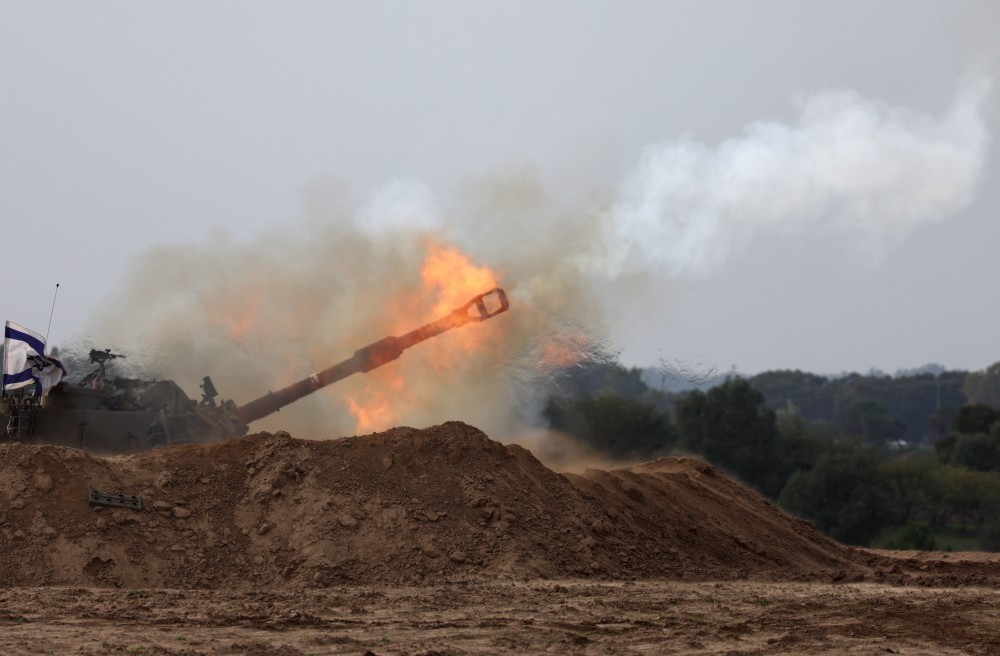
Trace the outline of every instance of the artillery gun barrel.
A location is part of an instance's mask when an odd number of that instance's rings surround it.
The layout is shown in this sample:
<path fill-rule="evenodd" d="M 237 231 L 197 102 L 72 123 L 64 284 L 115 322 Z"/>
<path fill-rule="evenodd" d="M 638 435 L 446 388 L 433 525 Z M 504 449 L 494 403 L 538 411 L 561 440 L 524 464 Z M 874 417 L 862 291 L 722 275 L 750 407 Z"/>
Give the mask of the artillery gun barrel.
<path fill-rule="evenodd" d="M 506 311 L 509 306 L 505 291 L 498 287 L 477 296 L 464 305 L 441 318 L 400 336 L 390 336 L 358 349 L 350 358 L 281 389 L 266 394 L 235 409 L 235 415 L 246 425 L 271 414 L 301 398 L 333 383 L 357 373 L 368 372 L 398 358 L 405 349 L 448 330 L 473 322 L 483 321 Z"/>

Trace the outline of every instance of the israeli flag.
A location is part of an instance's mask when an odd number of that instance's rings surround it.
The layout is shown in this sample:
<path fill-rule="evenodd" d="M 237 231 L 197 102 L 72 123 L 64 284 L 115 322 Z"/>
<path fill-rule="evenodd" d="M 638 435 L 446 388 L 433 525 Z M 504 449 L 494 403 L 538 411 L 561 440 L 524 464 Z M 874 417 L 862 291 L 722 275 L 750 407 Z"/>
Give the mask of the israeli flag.
<path fill-rule="evenodd" d="M 45 340 L 41 335 L 7 320 L 5 327 L 4 347 L 3 392 L 19 389 L 30 385 L 34 385 L 34 393 L 38 396 L 43 396 L 52 387 L 59 383 L 68 372 L 59 360 L 45 355 Z"/>

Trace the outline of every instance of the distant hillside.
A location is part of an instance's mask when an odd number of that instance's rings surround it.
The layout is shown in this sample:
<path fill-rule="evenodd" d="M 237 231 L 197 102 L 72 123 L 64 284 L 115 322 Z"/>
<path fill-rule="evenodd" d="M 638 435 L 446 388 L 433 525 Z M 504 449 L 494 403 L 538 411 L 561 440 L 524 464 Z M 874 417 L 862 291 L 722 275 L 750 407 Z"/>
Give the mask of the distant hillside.
<path fill-rule="evenodd" d="M 865 435 L 883 439 L 904 440 L 911 443 L 931 443 L 948 432 L 959 408 L 969 400 L 963 390 L 969 373 L 962 371 L 945 371 L 937 375 L 926 373 L 899 376 L 850 374 L 834 378 L 798 371 L 767 371 L 749 378 L 751 385 L 765 396 L 767 406 L 776 410 L 791 410 L 811 420 L 825 422 L 841 435 Z"/>
<path fill-rule="evenodd" d="M 751 385 L 765 396 L 767 407 L 777 411 L 792 411 L 812 421 L 826 423 L 836 434 L 869 436 L 880 439 L 903 440 L 911 444 L 930 444 L 948 433 L 958 409 L 965 403 L 982 403 L 1000 408 L 1000 362 L 980 371 L 947 370 L 937 363 L 911 369 L 900 369 L 893 376 L 874 369 L 865 374 L 851 373 L 823 375 L 794 370 L 767 371 L 748 378 Z M 665 393 L 671 404 L 690 390 L 709 390 L 737 372 L 722 374 L 661 365 L 640 370 L 639 378 L 648 387 Z"/>

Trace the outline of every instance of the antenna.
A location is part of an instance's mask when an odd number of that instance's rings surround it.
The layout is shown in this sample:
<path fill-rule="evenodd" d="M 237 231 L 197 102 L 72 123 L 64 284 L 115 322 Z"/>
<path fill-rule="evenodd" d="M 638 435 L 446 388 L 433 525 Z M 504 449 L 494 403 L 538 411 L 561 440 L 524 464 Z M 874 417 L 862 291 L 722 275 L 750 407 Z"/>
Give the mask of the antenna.
<path fill-rule="evenodd" d="M 52 320 L 54 313 L 54 309 L 59 289 L 59 283 L 56 283 L 52 306 L 50 313 L 50 317 L 45 338 L 46 347 L 47 347 L 49 334 L 51 327 Z"/>

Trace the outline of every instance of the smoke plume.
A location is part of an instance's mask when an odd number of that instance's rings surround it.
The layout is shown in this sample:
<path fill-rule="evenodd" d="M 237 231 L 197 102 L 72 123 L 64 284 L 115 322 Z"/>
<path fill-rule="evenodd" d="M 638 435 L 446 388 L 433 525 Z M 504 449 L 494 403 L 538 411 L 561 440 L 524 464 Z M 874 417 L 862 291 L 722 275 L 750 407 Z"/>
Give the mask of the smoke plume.
<path fill-rule="evenodd" d="M 714 273 L 756 236 L 811 229 L 848 236 L 869 254 L 879 255 L 921 226 L 949 219 L 971 202 L 984 168 L 989 135 L 980 113 L 989 87 L 984 81 L 961 91 L 941 118 L 863 97 L 851 91 L 827 91 L 802 99 L 795 122 L 762 121 L 749 124 L 741 135 L 712 147 L 687 136 L 647 147 L 617 192 L 589 192 L 575 203 L 554 200 L 530 170 L 507 170 L 469 178 L 452 197 L 442 200 L 417 180 L 393 179 L 361 202 L 340 184 L 316 182 L 304 191 L 302 218 L 261 236 L 157 247 L 134 263 L 121 291 L 87 332 L 92 345 L 125 351 L 130 365 L 148 375 L 174 379 L 193 395 L 202 376 L 211 375 L 223 396 L 242 403 L 347 358 L 358 348 L 389 334 L 399 334 L 436 318 L 449 280 L 426 276 L 427 259 L 453 251 L 480 275 L 508 289 L 513 309 L 491 321 L 460 328 L 407 351 L 397 362 L 330 387 L 253 426 L 260 429 L 285 428 L 299 436 L 322 438 L 404 424 L 421 426 L 457 418 L 474 424 L 499 438 L 511 434 L 535 416 L 551 373 L 605 348 L 601 295 L 640 296 L 670 278 Z"/>
<path fill-rule="evenodd" d="M 981 81 L 962 90 L 943 117 L 938 119 L 906 107 L 891 106 L 850 91 L 825 91 L 800 100 L 798 120 L 791 125 L 767 120 L 749 124 L 741 135 L 712 148 L 688 136 L 647 147 L 614 206 L 604 218 L 608 250 L 597 263 L 611 275 L 657 270 L 676 275 L 703 275 L 717 270 L 757 234 L 799 230 L 814 226 L 826 232 L 847 234 L 868 255 L 877 257 L 921 226 L 946 220 L 971 202 L 984 169 L 989 135 L 981 113 L 990 83 Z"/>

